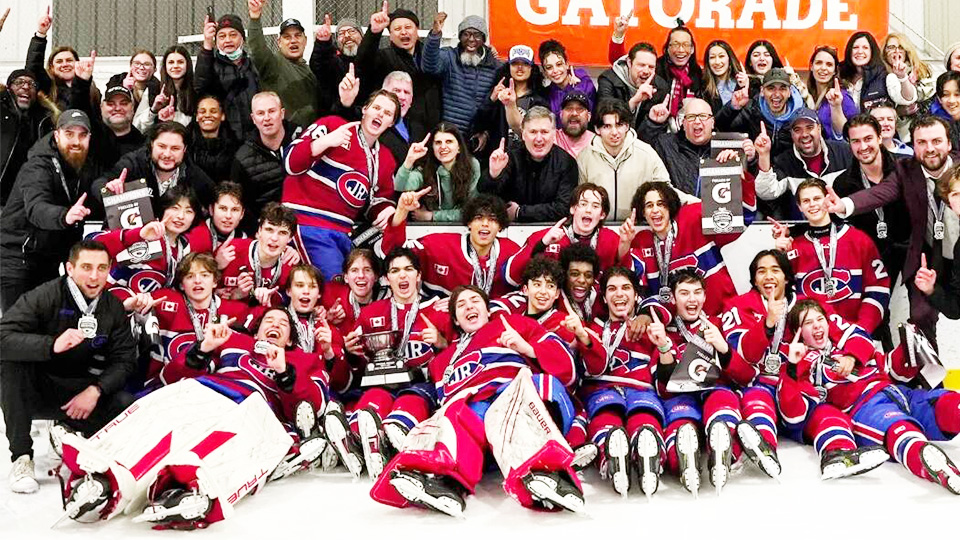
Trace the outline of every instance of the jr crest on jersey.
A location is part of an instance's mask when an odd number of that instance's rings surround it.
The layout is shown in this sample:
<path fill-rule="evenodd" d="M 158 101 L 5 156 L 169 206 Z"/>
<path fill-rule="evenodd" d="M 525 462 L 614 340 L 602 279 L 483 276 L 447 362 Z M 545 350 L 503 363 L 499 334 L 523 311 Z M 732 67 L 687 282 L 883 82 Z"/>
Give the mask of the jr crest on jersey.
<path fill-rule="evenodd" d="M 845 269 L 835 268 L 832 273 L 832 279 L 834 286 L 835 293 L 829 297 L 828 302 L 832 303 L 844 300 L 856 296 L 854 289 L 857 285 L 854 281 L 859 281 L 859 273 Z M 819 268 L 805 274 L 800 281 L 800 286 L 802 294 L 809 297 L 822 297 L 827 296 L 827 279 L 823 270 Z"/>
<path fill-rule="evenodd" d="M 344 201 L 353 208 L 361 208 L 365 206 L 368 200 L 370 193 L 370 182 L 367 176 L 355 170 L 343 172 L 339 177 L 336 184 L 337 192 Z"/>
<path fill-rule="evenodd" d="M 608 360 L 608 364 L 610 371 L 625 371 L 630 372 L 646 368 L 650 362 L 650 357 L 640 352 L 627 350 L 623 348 L 617 348 Z"/>
<path fill-rule="evenodd" d="M 467 381 L 481 368 L 482 362 L 482 353 L 479 351 L 472 351 L 461 356 L 454 368 L 450 371 L 450 375 L 444 379 L 444 389 L 446 394 L 452 394 L 459 390 L 463 385 Z"/>

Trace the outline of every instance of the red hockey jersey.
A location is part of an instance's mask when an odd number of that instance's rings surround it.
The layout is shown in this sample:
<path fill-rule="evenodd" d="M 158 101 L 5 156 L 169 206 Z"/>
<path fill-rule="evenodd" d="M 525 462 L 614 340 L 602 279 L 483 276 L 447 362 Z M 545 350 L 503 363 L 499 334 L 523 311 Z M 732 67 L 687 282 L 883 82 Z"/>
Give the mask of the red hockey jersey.
<path fill-rule="evenodd" d="M 542 240 L 550 228 L 543 228 L 531 234 L 521 249 L 507 260 L 505 272 L 507 280 L 513 287 L 519 287 L 523 285 L 522 280 L 523 271 L 527 264 L 535 255 L 542 254 L 558 261 L 561 250 L 571 245 L 571 241 L 568 236 L 564 236 L 557 242 L 548 246 L 543 245 Z M 601 226 L 591 237 L 576 238 L 578 242 L 585 245 L 591 245 L 595 237 L 596 241 L 595 250 L 599 257 L 601 273 L 606 269 L 616 264 L 618 259 L 618 250 L 620 238 L 616 232 Z M 570 231 L 572 226 L 567 226 L 566 230 Z"/>
<path fill-rule="evenodd" d="M 336 116 L 328 116 L 319 119 L 303 131 L 299 138 L 283 149 L 283 162 L 287 176 L 283 183 L 282 203 L 298 212 L 298 225 L 323 227 L 349 234 L 356 221 L 362 219 L 365 209 L 367 218 L 372 220 L 380 211 L 393 205 L 394 194 L 393 175 L 396 164 L 389 150 L 377 141 L 368 153 L 358 125 L 351 129 L 351 138 L 348 146 L 329 149 L 318 157 L 312 156 L 310 143 L 345 124 L 346 120 Z"/>
<path fill-rule="evenodd" d="M 720 247 L 736 239 L 739 235 L 716 235 L 709 238 L 702 234 L 701 219 L 701 203 L 683 205 L 674 220 L 675 236 L 669 267 L 670 272 L 684 268 L 692 268 L 704 277 L 707 287 L 707 299 L 704 311 L 709 315 L 717 315 L 723 310 L 727 301 L 736 295 L 736 290 L 720 252 Z M 642 230 L 635 237 L 630 251 L 623 264 L 633 269 L 641 283 L 648 287 L 650 294 L 658 294 L 659 288 L 669 285 L 661 282 L 658 263 L 655 251 L 655 234 L 650 230 Z"/>
<path fill-rule="evenodd" d="M 535 373 L 547 373 L 559 379 L 565 386 L 570 387 L 576 382 L 577 372 L 572 353 L 559 337 L 545 329 L 535 321 L 523 316 L 498 314 L 491 317 L 490 321 L 471 336 L 461 336 L 460 340 L 470 339 L 461 349 L 459 341 L 452 343 L 438 355 L 429 365 L 430 376 L 437 386 L 439 401 L 443 403 L 456 397 L 463 397 L 482 400 L 494 395 L 500 387 L 511 382 L 522 368 L 528 367 Z M 535 357 L 527 358 L 499 344 L 498 340 L 505 329 L 501 316 L 535 349 Z"/>
<path fill-rule="evenodd" d="M 415 251 L 421 262 L 423 286 L 428 293 L 435 296 L 448 296 L 457 286 L 469 284 L 480 285 L 474 278 L 474 268 L 470 260 L 469 233 L 432 233 L 406 243 L 406 221 L 395 227 L 391 224 L 386 228 L 382 242 L 382 251 L 387 254 L 395 247 L 405 245 Z M 504 270 L 507 260 L 521 248 L 513 241 L 502 237 L 494 240 L 493 250 L 497 250 L 492 288 L 488 292 L 490 297 L 502 296 L 513 289 L 505 278 Z M 486 269 L 491 262 L 486 258 L 479 258 L 480 267 Z"/>
<path fill-rule="evenodd" d="M 185 297 L 178 289 L 161 289 L 152 293 L 153 298 L 165 297 L 165 300 L 157 304 L 154 311 L 158 320 L 161 341 L 160 348 L 152 347 L 150 353 L 150 363 L 147 373 L 147 388 L 155 384 L 162 368 L 180 353 L 186 350 L 198 340 Z M 211 311 L 215 311 L 218 319 L 222 316 L 236 319 L 235 326 L 247 328 L 251 326 L 253 317 L 247 305 L 241 302 L 223 300 L 215 296 L 213 300 L 216 310 L 200 310 L 196 312 L 202 329 L 210 320 Z M 165 384 L 171 384 L 171 380 L 161 380 Z"/>
<path fill-rule="evenodd" d="M 890 280 L 873 240 L 863 232 L 846 224 L 837 226 L 837 251 L 832 276 L 835 288 L 833 296 L 826 295 L 826 277 L 814 247 L 814 241 L 824 246 L 824 257 L 827 262 L 831 259 L 829 234 L 824 238 L 816 239 L 808 232 L 794 239 L 792 249 L 787 253 L 796 275 L 798 291 L 805 296 L 816 299 L 823 304 L 828 304 L 845 320 L 854 322 L 872 334 L 882 321 L 890 299 Z"/>
<path fill-rule="evenodd" d="M 654 345 L 645 336 L 638 342 L 630 341 L 625 330 L 618 344 L 615 337 L 626 322 L 611 322 L 609 326 L 609 346 L 613 349 L 609 352 L 604 348 L 603 339 L 604 321 L 595 318 L 586 329 L 591 338 L 591 347 L 581 347 L 583 364 L 585 369 L 583 385 L 583 392 L 587 394 L 606 387 L 625 387 L 650 390 L 655 389 L 655 378 L 659 353 Z"/>
<path fill-rule="evenodd" d="M 227 342 L 211 354 L 212 358 L 211 365 L 198 370 L 187 367 L 186 358 L 189 348 L 183 348 L 163 370 L 163 379 L 169 384 L 187 378 L 195 378 L 205 385 L 226 396 L 239 401 L 255 392 L 261 395 L 283 422 L 293 423 L 297 403 L 307 401 L 318 411 L 324 410 L 328 396 L 327 375 L 323 369 L 323 364 L 318 355 L 305 353 L 295 349 L 285 350 L 286 370 L 292 370 L 293 376 L 292 386 L 281 388 L 277 381 L 278 374 L 270 368 L 264 356 L 254 351 L 256 340 L 253 336 L 234 332 Z"/>
<path fill-rule="evenodd" d="M 93 239 L 101 242 L 106 246 L 113 263 L 108 280 L 108 289 L 122 301 L 136 294 L 143 293 L 152 293 L 160 288 L 173 286 L 177 262 L 194 250 L 187 235 L 179 236 L 176 245 L 171 246 L 168 258 L 166 235 L 159 240 L 162 247 L 162 255 L 154 260 L 139 262 L 123 259 L 122 253 L 129 248 L 134 252 L 147 249 L 147 243 L 140 235 L 142 227 L 128 230 L 117 229 L 100 232 L 93 236 Z"/>
<path fill-rule="evenodd" d="M 446 335 L 451 325 L 449 313 L 437 311 L 433 306 L 438 299 L 432 298 L 420 302 L 419 312 L 412 324 L 410 334 L 403 355 L 406 360 L 408 367 L 413 368 L 424 366 L 432 360 L 437 352 L 434 347 L 422 340 L 422 332 L 428 327 L 421 317 L 427 317 L 442 335 Z M 373 302 L 362 308 L 359 318 L 356 323 L 364 335 L 373 333 L 389 331 L 392 327 L 392 320 L 391 309 L 392 299 L 384 299 Z M 402 331 L 407 315 L 413 305 L 399 305 L 397 313 L 397 319 L 398 329 Z"/>
<path fill-rule="evenodd" d="M 217 289 L 217 294 L 228 299 L 237 287 L 241 274 L 249 272 L 255 276 L 253 261 L 257 247 L 257 241 L 253 239 L 237 239 L 230 243 L 235 247 L 236 257 L 223 270 L 220 282 Z M 292 264 L 284 264 L 279 261 L 273 266 L 261 268 L 261 277 L 259 283 L 255 279 L 254 288 L 263 287 L 271 288 L 278 287 L 278 291 L 271 296 L 271 306 L 276 306 L 282 303 L 283 297 L 280 291 L 285 291 Z M 256 300 L 251 298 L 251 302 L 256 303 Z"/>

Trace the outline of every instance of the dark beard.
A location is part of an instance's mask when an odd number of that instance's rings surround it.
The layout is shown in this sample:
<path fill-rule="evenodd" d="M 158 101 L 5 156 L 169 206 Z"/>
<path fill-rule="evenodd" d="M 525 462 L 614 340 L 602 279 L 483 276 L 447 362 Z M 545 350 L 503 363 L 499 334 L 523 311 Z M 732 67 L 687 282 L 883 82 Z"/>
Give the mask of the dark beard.
<path fill-rule="evenodd" d="M 74 171 L 80 171 L 84 165 L 89 151 L 84 151 L 79 155 L 72 153 L 65 152 L 61 150 L 61 156 Z"/>

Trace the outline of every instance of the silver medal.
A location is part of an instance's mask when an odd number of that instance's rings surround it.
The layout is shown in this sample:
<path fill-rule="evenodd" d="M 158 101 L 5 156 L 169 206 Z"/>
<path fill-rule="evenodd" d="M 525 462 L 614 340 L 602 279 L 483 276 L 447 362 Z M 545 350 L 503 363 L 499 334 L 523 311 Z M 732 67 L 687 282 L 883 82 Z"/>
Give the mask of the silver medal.
<path fill-rule="evenodd" d="M 933 236 L 934 240 L 943 240 L 945 237 L 945 225 L 943 221 L 938 220 L 934 223 L 933 230 Z"/>
<path fill-rule="evenodd" d="M 671 296 L 671 291 L 669 287 L 664 286 L 659 289 L 659 296 L 661 303 L 665 304 L 670 302 Z"/>
<path fill-rule="evenodd" d="M 780 373 L 779 372 L 782 362 L 778 354 L 772 353 L 766 356 L 764 360 L 764 369 L 767 373 L 772 374 Z"/>
<path fill-rule="evenodd" d="M 257 354 L 264 355 L 268 352 L 269 342 L 262 340 L 257 340 L 254 345 L 253 352 Z"/>
<path fill-rule="evenodd" d="M 876 228 L 877 236 L 878 239 L 886 239 L 888 235 L 888 228 L 887 224 L 883 221 L 878 221 Z"/>
<path fill-rule="evenodd" d="M 78 324 L 78 328 L 82 333 L 85 339 L 93 339 L 96 335 L 98 327 L 97 319 L 91 315 L 84 315 L 79 318 Z"/>
<path fill-rule="evenodd" d="M 831 277 L 825 280 L 824 285 L 824 293 L 827 297 L 832 298 L 836 293 L 836 287 Z"/>

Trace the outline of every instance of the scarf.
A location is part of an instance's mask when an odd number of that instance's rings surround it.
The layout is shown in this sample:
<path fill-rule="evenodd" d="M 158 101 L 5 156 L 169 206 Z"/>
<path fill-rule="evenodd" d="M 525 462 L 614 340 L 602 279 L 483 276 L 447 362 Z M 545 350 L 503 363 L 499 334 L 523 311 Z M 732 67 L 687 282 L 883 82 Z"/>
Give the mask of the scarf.
<path fill-rule="evenodd" d="M 671 87 L 672 92 L 670 106 L 670 113 L 671 117 L 676 117 L 684 99 L 688 96 L 689 90 L 692 86 L 693 82 L 689 74 L 690 70 L 689 62 L 686 66 L 680 67 L 676 66 L 668 61 L 668 70 L 673 77 L 673 83 Z"/>

